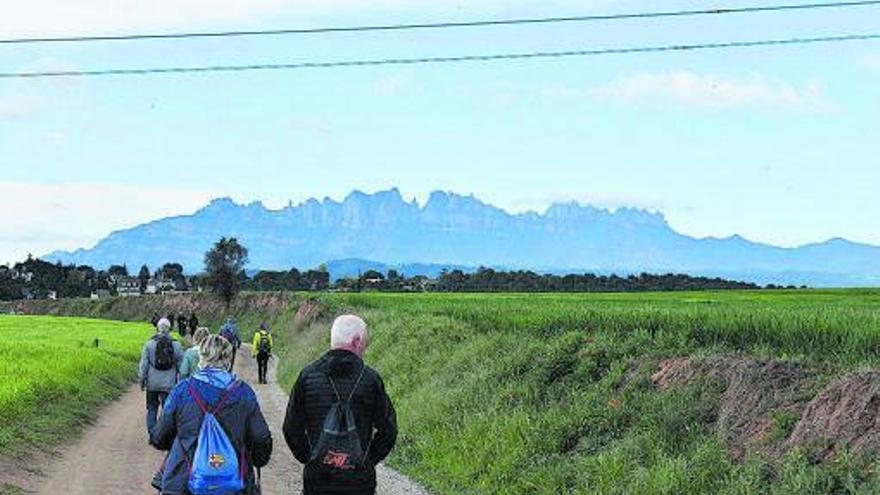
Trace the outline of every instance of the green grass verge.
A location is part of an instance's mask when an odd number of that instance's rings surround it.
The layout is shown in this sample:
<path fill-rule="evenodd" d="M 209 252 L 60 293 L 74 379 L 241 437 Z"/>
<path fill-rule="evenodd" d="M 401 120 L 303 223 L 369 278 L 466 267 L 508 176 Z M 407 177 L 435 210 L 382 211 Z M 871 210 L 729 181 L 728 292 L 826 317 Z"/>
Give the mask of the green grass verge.
<path fill-rule="evenodd" d="M 649 294 L 515 295 L 458 294 L 402 295 L 378 294 L 331 295 L 329 299 L 335 311 L 353 307 L 371 324 L 371 343 L 366 359 L 382 373 L 397 408 L 401 434 L 390 463 L 439 493 L 557 494 L 562 493 L 621 494 L 776 494 L 877 493 L 880 489 L 875 460 L 842 455 L 829 463 L 815 465 L 803 454 L 795 451 L 778 462 L 753 456 L 742 462 L 733 461 L 709 423 L 717 403 L 718 383 L 705 382 L 663 393 L 654 390 L 649 377 L 659 361 L 666 357 L 746 354 L 798 361 L 821 368 L 824 378 L 858 366 L 877 365 L 876 349 L 880 347 L 880 291 L 800 291 Z M 328 342 L 326 321 L 286 340 L 280 378 L 290 387 L 300 367 L 326 350 Z M 792 417 L 776 417 L 773 434 L 779 440 L 790 432 Z"/>
<path fill-rule="evenodd" d="M 136 364 L 142 344 L 152 333 L 148 325 L 73 318 L 34 316 L 0 316 L 0 453 L 18 458 L 33 449 L 46 449 L 75 434 L 83 426 L 95 418 L 99 406 L 118 395 L 131 381 L 136 371 Z"/>

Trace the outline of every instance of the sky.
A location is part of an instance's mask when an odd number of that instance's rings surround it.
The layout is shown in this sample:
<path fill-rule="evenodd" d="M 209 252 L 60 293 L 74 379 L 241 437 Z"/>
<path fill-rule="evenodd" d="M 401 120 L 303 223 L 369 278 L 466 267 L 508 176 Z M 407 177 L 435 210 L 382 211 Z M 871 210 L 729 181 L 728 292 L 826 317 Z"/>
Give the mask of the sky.
<path fill-rule="evenodd" d="M 878 186 L 880 176 L 880 40 L 837 44 L 499 62 L 236 73 L 24 80 L 0 78 L 0 264 L 59 249 L 88 248 L 110 232 L 169 215 L 191 213 L 214 197 L 229 196 L 240 202 L 262 201 L 274 209 L 312 197 L 341 199 L 354 188 L 368 192 L 394 187 L 422 201 L 437 188 L 472 195 L 513 212 L 544 210 L 555 201 L 574 201 L 609 208 L 632 206 L 663 212 L 674 229 L 695 237 L 740 235 L 758 241 L 791 247 L 838 237 L 880 245 Z M 852 34 L 880 33 L 880 6 L 835 10 L 529 26 L 243 38 L 16 45 L 0 45 L 0 72 L 270 63 L 527 52 Z M 27 2 L 4 2 L 0 38 L 216 30 L 244 30 L 577 15 L 795 3 L 791 1 L 497 0 L 452 1 L 248 0 L 34 0 Z"/>

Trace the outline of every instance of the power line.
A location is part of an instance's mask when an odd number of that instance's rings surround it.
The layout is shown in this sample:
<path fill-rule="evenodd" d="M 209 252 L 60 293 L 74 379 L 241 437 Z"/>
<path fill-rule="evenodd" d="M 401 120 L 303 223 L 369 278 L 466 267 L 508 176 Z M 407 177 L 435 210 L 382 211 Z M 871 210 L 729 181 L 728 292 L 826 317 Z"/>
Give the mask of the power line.
<path fill-rule="evenodd" d="M 148 40 L 198 38 L 211 38 L 257 36 L 302 35 L 312 34 L 431 29 L 561 23 L 645 19 L 713 15 L 827 9 L 834 9 L 880 5 L 880 0 L 853 0 L 849 1 L 821 2 L 804 4 L 797 4 L 692 10 L 642 12 L 615 14 L 559 17 L 529 18 L 435 23 L 422 23 L 313 28 L 264 30 L 205 32 L 163 33 L 94 36 L 51 37 L 0 39 L 0 44 L 55 43 L 79 42 Z"/>
<path fill-rule="evenodd" d="M 539 52 L 411 58 L 395 58 L 318 62 L 278 63 L 239 65 L 228 65 L 116 69 L 25 72 L 14 72 L 0 73 L 0 78 L 31 78 L 95 76 L 197 73 L 234 72 L 269 70 L 286 70 L 396 65 L 409 65 L 439 63 L 477 62 L 511 60 L 517 60 L 645 53 L 654 53 L 684 51 L 699 51 L 721 49 L 815 44 L 822 43 L 880 40 L 880 33 L 875 34 L 860 34 L 803 38 L 705 43 L 593 49 L 565 51 Z"/>

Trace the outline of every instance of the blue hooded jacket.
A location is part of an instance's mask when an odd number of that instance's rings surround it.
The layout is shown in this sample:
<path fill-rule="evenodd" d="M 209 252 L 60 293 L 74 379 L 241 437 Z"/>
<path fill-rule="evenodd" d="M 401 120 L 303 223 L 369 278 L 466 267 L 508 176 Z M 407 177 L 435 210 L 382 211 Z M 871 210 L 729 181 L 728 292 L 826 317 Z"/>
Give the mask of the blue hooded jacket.
<path fill-rule="evenodd" d="M 237 378 L 234 374 L 215 368 L 198 370 L 192 377 L 182 381 L 172 390 L 165 404 L 160 421 L 151 433 L 150 443 L 158 449 L 170 451 L 165 463 L 162 485 L 162 495 L 188 495 L 187 484 L 189 476 L 189 464 L 195 452 L 203 416 L 202 411 L 189 392 L 189 384 L 192 383 L 198 394 L 209 407 L 213 407 Z M 224 406 L 215 415 L 239 453 L 243 453 L 245 458 L 246 488 L 243 494 L 249 495 L 257 493 L 255 486 L 254 468 L 267 465 L 271 455 L 272 441 L 270 430 L 260 409 L 253 388 L 243 383 L 229 395 Z"/>

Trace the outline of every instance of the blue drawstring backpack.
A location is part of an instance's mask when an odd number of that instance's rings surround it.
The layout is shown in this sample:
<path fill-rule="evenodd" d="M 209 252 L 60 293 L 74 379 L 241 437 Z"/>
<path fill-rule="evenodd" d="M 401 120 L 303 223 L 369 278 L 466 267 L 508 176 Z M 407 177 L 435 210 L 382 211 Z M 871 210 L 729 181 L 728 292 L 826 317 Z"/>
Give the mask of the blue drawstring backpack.
<path fill-rule="evenodd" d="M 244 474 L 245 464 L 238 454 L 233 444 L 215 416 L 225 403 L 229 395 L 240 385 L 241 381 L 236 381 L 229 387 L 213 409 L 209 410 L 190 381 L 189 392 L 193 399 L 203 412 L 203 418 L 195 454 L 191 465 L 188 484 L 189 492 L 194 495 L 233 495 L 245 489 Z"/>

